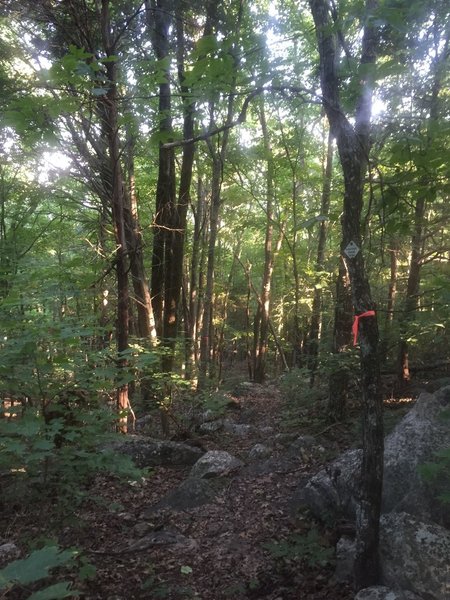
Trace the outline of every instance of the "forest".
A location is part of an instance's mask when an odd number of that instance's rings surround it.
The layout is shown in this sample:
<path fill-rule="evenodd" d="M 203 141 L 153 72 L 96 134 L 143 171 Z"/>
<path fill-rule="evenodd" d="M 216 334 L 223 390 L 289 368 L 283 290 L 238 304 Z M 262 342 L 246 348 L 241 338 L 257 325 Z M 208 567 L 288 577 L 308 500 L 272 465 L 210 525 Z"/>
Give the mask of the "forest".
<path fill-rule="evenodd" d="M 39 600 L 65 598 L 187 598 L 346 599 L 383 581 L 379 550 L 385 440 L 407 408 L 434 378 L 449 384 L 450 164 L 450 3 L 441 0 L 0 0 L 0 589 L 0 598 Z M 145 517 L 167 538 L 144 547 L 127 544 L 129 530 L 139 537 L 141 507 L 160 502 L 202 454 L 228 451 L 243 467 L 231 462 L 212 485 L 216 500 L 193 513 L 199 530 L 222 518 L 217 502 L 234 486 L 244 508 L 229 512 L 248 547 L 233 558 L 210 549 L 214 534 L 193 542 L 187 513 Z M 350 584 L 331 579 L 338 520 L 320 522 L 303 509 L 288 515 L 286 493 L 346 449 L 360 448 L 357 520 L 351 527 L 357 546 Z M 450 456 L 448 436 L 424 471 L 447 486 L 439 498 L 449 504 Z M 252 458 L 281 461 L 271 475 L 250 468 Z M 200 456 L 170 463 L 167 455 L 187 447 Z M 272 510 L 257 541 L 251 537 L 257 513 L 265 520 L 269 504 Z M 186 481 L 212 482 L 214 475 L 190 475 Z M 135 456 L 154 443 L 150 462 Z M 276 454 L 263 455 L 270 437 Z M 445 599 L 442 592 L 422 598 Z"/>

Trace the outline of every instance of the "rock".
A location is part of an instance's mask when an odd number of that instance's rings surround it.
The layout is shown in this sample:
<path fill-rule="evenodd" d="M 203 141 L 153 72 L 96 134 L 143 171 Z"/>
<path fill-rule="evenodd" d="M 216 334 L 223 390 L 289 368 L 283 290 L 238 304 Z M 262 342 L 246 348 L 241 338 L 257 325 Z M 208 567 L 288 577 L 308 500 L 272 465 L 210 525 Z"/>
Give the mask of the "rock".
<path fill-rule="evenodd" d="M 246 436 L 252 431 L 253 427 L 247 424 L 236 424 L 229 420 L 223 420 L 223 427 L 226 432 L 239 436 Z"/>
<path fill-rule="evenodd" d="M 169 509 L 183 511 L 198 507 L 211 502 L 218 492 L 221 486 L 213 485 L 204 479 L 200 479 L 188 478 L 175 489 L 170 492 L 158 502 L 143 512 L 142 518 L 150 517 L 156 512 L 160 510 Z"/>
<path fill-rule="evenodd" d="M 151 531 L 153 530 L 153 525 L 150 523 L 143 521 L 136 523 L 132 530 L 132 533 L 139 538 L 143 537 Z"/>
<path fill-rule="evenodd" d="M 274 441 L 278 444 L 284 447 L 286 447 L 293 443 L 298 437 L 298 433 L 277 433 L 274 437 Z"/>
<path fill-rule="evenodd" d="M 274 430 L 274 427 L 270 426 L 264 426 L 259 428 L 259 432 L 263 434 L 272 434 Z"/>
<path fill-rule="evenodd" d="M 143 415 L 143 416 L 137 419 L 135 425 L 135 430 L 139 432 L 142 432 L 149 428 L 152 423 L 153 423 L 155 419 L 154 415 Z"/>
<path fill-rule="evenodd" d="M 450 570 L 449 566 L 450 548 L 450 531 L 435 524 L 421 522 L 416 518 L 405 513 L 391 513 L 382 517 L 380 523 L 380 553 L 382 576 L 383 583 L 394 588 L 399 587 L 415 593 L 427 600 L 442 600 L 450 596 Z"/>
<path fill-rule="evenodd" d="M 227 475 L 231 472 L 243 466 L 242 462 L 225 451 L 219 451 L 209 451 L 200 458 L 194 465 L 191 470 L 190 475 L 191 478 L 209 478 Z"/>
<path fill-rule="evenodd" d="M 250 393 L 254 387 L 255 385 L 254 383 L 250 382 L 242 382 L 235 386 L 235 387 L 232 392 L 232 395 L 237 398 L 244 396 Z"/>
<path fill-rule="evenodd" d="M 450 523 L 449 511 L 436 499 L 439 491 L 435 486 L 422 482 L 418 467 L 432 458 L 435 452 L 450 447 L 450 428 L 445 420 L 441 419 L 441 414 L 450 406 L 450 387 L 446 387 L 433 395 L 425 393 L 421 395 L 414 406 L 385 439 L 383 498 L 382 512 L 407 512 L 423 519 L 445 524 Z M 324 519 L 344 517 L 354 519 L 356 513 L 358 484 L 362 454 L 362 450 L 351 450 L 346 452 L 311 479 L 303 490 L 296 493 L 311 510 L 315 516 Z"/>
<path fill-rule="evenodd" d="M 340 538 L 336 546 L 336 567 L 333 579 L 334 582 L 341 583 L 347 582 L 353 580 L 353 571 L 355 558 L 356 546 L 355 540 L 345 536 Z"/>
<path fill-rule="evenodd" d="M 0 545 L 0 567 L 4 566 L 8 563 L 17 559 L 20 557 L 21 552 L 17 545 L 11 542 L 8 542 Z"/>
<path fill-rule="evenodd" d="M 450 386 L 450 377 L 442 377 L 434 380 L 429 381 L 425 386 L 426 391 L 432 393 L 438 391 L 442 388 Z"/>
<path fill-rule="evenodd" d="M 243 468 L 242 473 L 243 476 L 253 477 L 257 477 L 274 474 L 285 474 L 297 469 L 298 467 L 298 463 L 292 459 L 281 457 L 270 457 L 263 460 L 258 460 Z"/>
<path fill-rule="evenodd" d="M 204 423 L 214 421 L 217 417 L 217 413 L 211 409 L 207 409 L 202 413 L 201 417 L 201 421 Z"/>
<path fill-rule="evenodd" d="M 301 503 L 307 505 L 316 517 L 326 520 L 334 520 L 342 517 L 354 519 L 357 505 L 355 497 L 357 493 L 360 474 L 362 450 L 348 450 L 324 469 L 311 478 L 304 488 L 296 492 L 297 500 Z"/>
<path fill-rule="evenodd" d="M 439 492 L 431 485 L 422 483 L 418 466 L 431 459 L 435 452 L 450 447 L 450 428 L 448 422 L 441 418 L 442 412 L 450 407 L 450 387 L 446 387 L 432 395 L 427 393 L 421 394 L 415 405 L 399 423 L 385 441 L 385 450 L 382 512 L 386 513 L 394 510 L 398 512 L 407 512 L 428 520 L 450 523 L 447 509 L 435 499 Z"/>
<path fill-rule="evenodd" d="M 251 460 L 255 460 L 267 458 L 272 454 L 272 450 L 268 447 L 263 444 L 258 443 L 253 446 L 250 450 L 247 457 Z"/>
<path fill-rule="evenodd" d="M 400 590 L 396 590 L 383 586 L 373 586 L 359 591 L 353 600 L 423 600 L 418 596 L 410 591 Z"/>
<path fill-rule="evenodd" d="M 199 424 L 198 431 L 203 434 L 214 433 L 223 430 L 224 426 L 224 423 L 222 419 L 217 420 L 205 422 L 200 425 Z"/>
<path fill-rule="evenodd" d="M 125 454 L 131 457 L 136 466 L 140 468 L 158 466 L 180 466 L 193 465 L 204 453 L 201 449 L 182 443 L 170 441 L 161 441 L 139 436 L 129 436 L 122 441 L 113 444 L 112 448 L 117 452 Z"/>
<path fill-rule="evenodd" d="M 313 457 L 324 453 L 325 449 L 317 443 L 316 439 L 312 436 L 305 435 L 296 438 L 289 446 L 287 450 L 288 456 L 306 462 L 310 461 Z"/>

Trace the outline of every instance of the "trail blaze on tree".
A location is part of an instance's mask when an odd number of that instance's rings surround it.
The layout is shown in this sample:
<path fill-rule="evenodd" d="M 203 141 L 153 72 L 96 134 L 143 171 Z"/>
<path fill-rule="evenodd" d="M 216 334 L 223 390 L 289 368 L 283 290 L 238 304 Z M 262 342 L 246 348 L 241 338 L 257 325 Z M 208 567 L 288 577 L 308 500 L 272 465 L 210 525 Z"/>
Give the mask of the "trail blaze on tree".
<path fill-rule="evenodd" d="M 372 83 L 367 66 L 376 64 L 376 33 L 373 22 L 373 14 L 377 6 L 377 0 L 367 0 L 360 64 L 366 68 L 364 73 L 353 126 L 344 114 L 340 99 L 340 85 L 336 70 L 336 55 L 338 48 L 338 35 L 334 33 L 330 6 L 326 0 L 311 0 L 310 4 L 315 23 L 320 57 L 320 69 L 323 104 L 330 123 L 331 131 L 336 138 L 344 179 L 344 210 L 342 218 L 342 237 L 341 251 L 346 262 L 351 284 L 354 310 L 357 315 L 373 310 L 374 306 L 361 251 L 349 259 L 345 251 L 350 243 L 361 248 L 361 214 L 363 202 L 364 180 L 367 168 L 370 143 L 370 125 L 372 94 Z M 379 338 L 376 315 L 359 322 L 359 336 L 362 384 L 363 453 L 357 531 L 357 545 L 355 567 L 355 583 L 357 590 L 377 583 L 379 579 L 378 552 L 379 520 L 381 509 L 381 499 L 383 468 L 383 432 L 381 382 L 378 349 Z"/>

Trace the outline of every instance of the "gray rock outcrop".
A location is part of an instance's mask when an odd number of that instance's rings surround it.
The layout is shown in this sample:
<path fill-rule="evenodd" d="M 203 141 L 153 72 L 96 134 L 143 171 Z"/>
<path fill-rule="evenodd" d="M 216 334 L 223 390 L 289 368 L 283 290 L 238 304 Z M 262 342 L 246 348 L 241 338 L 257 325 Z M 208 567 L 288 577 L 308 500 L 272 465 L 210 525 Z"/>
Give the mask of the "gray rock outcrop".
<path fill-rule="evenodd" d="M 296 495 L 296 500 L 299 505 L 303 504 L 307 505 L 315 516 L 323 520 L 332 520 L 342 517 L 354 519 L 356 512 L 357 503 L 356 499 L 360 474 L 362 451 L 355 448 L 344 453 L 324 469 L 311 478 L 305 487 L 299 490 Z"/>
<path fill-rule="evenodd" d="M 447 524 L 449 520 L 448 510 L 437 500 L 438 490 L 432 485 L 422 482 L 418 466 L 432 459 L 435 452 L 450 447 L 450 426 L 442 417 L 443 412 L 450 407 L 450 385 L 433 394 L 422 393 L 415 405 L 386 438 L 385 444 L 383 495 L 382 513 L 393 511 L 410 513 L 423 519 Z M 301 492 L 299 496 L 317 517 L 335 519 L 341 517 L 354 519 L 357 502 L 357 494 L 362 450 L 349 450 L 312 478 Z"/>
<path fill-rule="evenodd" d="M 355 600 L 391 600 L 404 599 L 443 600 L 450 596 L 450 531 L 438 525 L 422 522 L 409 514 L 393 512 L 382 517 L 380 523 L 380 554 L 381 580 L 385 588 L 372 588 L 359 592 Z M 334 579 L 338 581 L 351 581 L 355 554 L 355 541 L 347 537 L 338 541 L 336 554 L 337 564 Z"/>
<path fill-rule="evenodd" d="M 383 582 L 388 586 L 408 590 L 418 595 L 425 600 L 443 600 L 450 597 L 450 531 L 435 524 L 425 523 L 412 516 L 405 513 L 391 513 L 382 517 L 380 523 L 380 546 L 382 577 Z"/>

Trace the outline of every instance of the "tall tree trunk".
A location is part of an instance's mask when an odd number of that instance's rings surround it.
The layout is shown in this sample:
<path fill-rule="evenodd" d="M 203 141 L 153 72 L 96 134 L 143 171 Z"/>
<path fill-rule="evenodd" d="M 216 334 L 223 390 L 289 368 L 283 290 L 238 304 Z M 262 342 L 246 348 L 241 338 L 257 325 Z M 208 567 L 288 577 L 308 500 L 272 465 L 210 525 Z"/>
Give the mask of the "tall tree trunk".
<path fill-rule="evenodd" d="M 218 340 L 218 380 L 221 380 L 223 364 L 223 358 L 225 343 L 225 328 L 227 323 L 228 313 L 228 303 L 234 275 L 236 262 L 240 261 L 241 245 L 241 240 L 238 239 L 237 246 L 233 252 L 233 260 L 228 277 L 223 304 L 221 319 L 221 325 L 219 329 Z"/>
<path fill-rule="evenodd" d="M 233 121 L 233 115 L 235 103 L 235 94 L 238 66 L 237 57 L 235 67 L 230 84 L 227 103 L 226 128 L 221 137 L 219 150 L 217 150 L 210 137 L 206 139 L 212 162 L 211 200 L 210 213 L 210 227 L 208 247 L 205 292 L 204 296 L 202 329 L 200 341 L 200 358 L 198 384 L 197 389 L 200 391 L 205 389 L 209 366 L 212 343 L 213 291 L 214 284 L 215 250 L 218 230 L 221 196 L 223 169 L 228 149 L 230 127 Z M 217 8 L 217 2 L 211 2 L 209 14 L 213 23 Z M 241 0 L 239 4 L 239 13 L 237 18 L 236 29 L 240 29 L 243 5 Z M 210 115 L 214 115 L 214 102 L 210 102 Z M 211 119 L 211 129 L 215 128 Z M 238 56 L 236 55 L 233 48 L 233 56 Z"/>
<path fill-rule="evenodd" d="M 160 141 L 154 225 L 151 284 L 153 308 L 156 329 L 159 336 L 163 336 L 164 310 L 164 299 L 167 268 L 167 255 L 170 250 L 170 232 L 172 228 L 173 216 L 175 212 L 176 194 L 174 147 L 165 147 Z M 170 45 L 170 32 L 172 25 L 172 15 L 164 0 L 145 0 L 147 20 L 154 52 L 161 64 L 169 59 Z M 168 64 L 164 71 L 164 76 L 159 84 L 159 102 L 158 107 L 159 129 L 162 138 L 166 141 L 172 138 L 171 92 L 170 81 L 170 67 Z"/>
<path fill-rule="evenodd" d="M 326 149 L 326 156 L 324 161 L 322 193 L 320 215 L 325 218 L 320 222 L 319 229 L 319 234 L 316 263 L 316 274 L 324 270 L 325 250 L 328 226 L 327 219 L 330 205 L 333 159 L 334 148 L 333 147 L 333 137 L 329 131 Z M 313 385 L 318 363 L 319 340 L 322 314 L 322 293 L 321 276 L 319 275 L 316 279 L 313 298 L 311 320 L 308 339 L 308 366 L 311 372 L 311 385 Z"/>
<path fill-rule="evenodd" d="M 144 264 L 144 253 L 142 233 L 139 222 L 138 203 L 134 167 L 134 137 L 128 128 L 127 133 L 127 154 L 126 158 L 127 164 L 129 208 L 126 212 L 127 220 L 126 232 L 129 249 L 130 268 L 137 316 L 137 336 L 154 344 L 157 338 L 148 279 Z"/>
<path fill-rule="evenodd" d="M 186 346 L 186 378 L 193 379 L 197 365 L 197 333 L 199 329 L 200 307 L 200 301 L 201 281 L 203 277 L 202 261 L 204 242 L 206 205 L 205 191 L 201 177 L 199 177 L 197 187 L 197 200 L 195 210 L 193 210 L 194 218 L 194 225 L 190 266 L 189 292 L 188 305 L 188 319 L 186 323 L 186 333 L 187 337 Z"/>
<path fill-rule="evenodd" d="M 377 7 L 377 0 L 365 0 L 365 24 L 362 41 L 360 85 L 361 89 L 357 104 L 354 127 L 344 114 L 340 100 L 340 82 L 337 70 L 338 35 L 331 17 L 331 8 L 327 0 L 309 0 L 316 29 L 320 61 L 320 74 L 324 109 L 330 123 L 331 132 L 336 138 L 344 179 L 344 208 L 342 220 L 343 239 L 341 249 L 350 277 L 355 315 L 368 315 L 356 320 L 359 340 L 362 387 L 363 452 L 359 504 L 357 516 L 357 542 L 354 574 L 356 590 L 378 583 L 380 575 L 378 553 L 383 467 L 383 411 L 378 350 L 379 339 L 377 321 L 361 248 L 361 214 L 363 202 L 364 180 L 368 162 L 372 94 L 371 65 L 375 65 L 377 38 L 373 23 L 373 13 Z M 351 252 L 350 247 L 357 248 L 357 252 Z"/>
<path fill-rule="evenodd" d="M 180 309 L 179 311 L 184 265 L 184 248 L 188 208 L 191 202 L 190 191 L 191 187 L 195 148 L 194 143 L 189 143 L 183 146 L 183 151 L 177 204 L 174 208 L 171 226 L 166 239 L 166 258 L 163 336 L 170 351 L 164 355 L 162 367 L 163 372 L 170 373 L 173 369 L 175 342 L 178 334 Z M 185 140 L 192 139 L 194 134 L 194 113 L 195 105 L 189 94 L 189 90 L 184 84 L 185 77 L 184 66 L 185 45 L 183 12 L 179 12 L 176 19 L 177 57 L 178 74 L 183 104 L 184 119 L 183 130 L 183 136 Z"/>
<path fill-rule="evenodd" d="M 255 382 L 262 383 L 264 380 L 266 372 L 266 358 L 268 342 L 269 322 L 270 300 L 271 282 L 274 264 L 273 239 L 273 216 L 275 195 L 274 186 L 274 163 L 269 133 L 263 100 L 261 100 L 259 114 L 263 137 L 264 149 L 267 168 L 266 175 L 266 227 L 264 251 L 265 256 L 261 290 L 260 301 L 255 317 L 254 366 L 253 373 Z"/>
<path fill-rule="evenodd" d="M 208 370 L 210 363 L 210 356 L 212 345 L 212 326 L 214 273 L 215 263 L 215 255 L 218 227 L 221 198 L 222 174 L 222 156 L 225 157 L 228 137 L 226 132 L 222 144 L 220 155 L 214 154 L 212 164 L 212 174 L 209 236 L 207 258 L 206 280 L 203 309 L 202 331 L 200 341 L 200 358 L 198 384 L 198 390 L 201 391 L 205 389 Z"/>
<path fill-rule="evenodd" d="M 108 144 L 111 178 L 111 204 L 116 248 L 117 302 L 117 309 L 116 332 L 119 370 L 124 370 L 127 365 L 127 360 L 124 355 L 128 348 L 129 322 L 128 268 L 125 212 L 126 208 L 126 198 L 120 158 L 122 153 L 120 148 L 117 104 L 118 104 L 116 83 L 117 79 L 117 66 L 115 61 L 107 61 L 105 65 L 109 86 L 108 91 L 102 100 L 103 115 L 104 119 L 103 126 Z M 107 57 L 112 57 L 116 52 L 111 38 L 110 5 L 109 0 L 102 0 L 101 15 L 101 24 L 103 48 Z M 119 428 L 122 433 L 127 433 L 127 421 L 126 412 L 129 408 L 128 384 L 119 383 L 117 390 L 117 404 L 119 412 Z M 119 381 L 123 378 L 119 372 Z"/>

